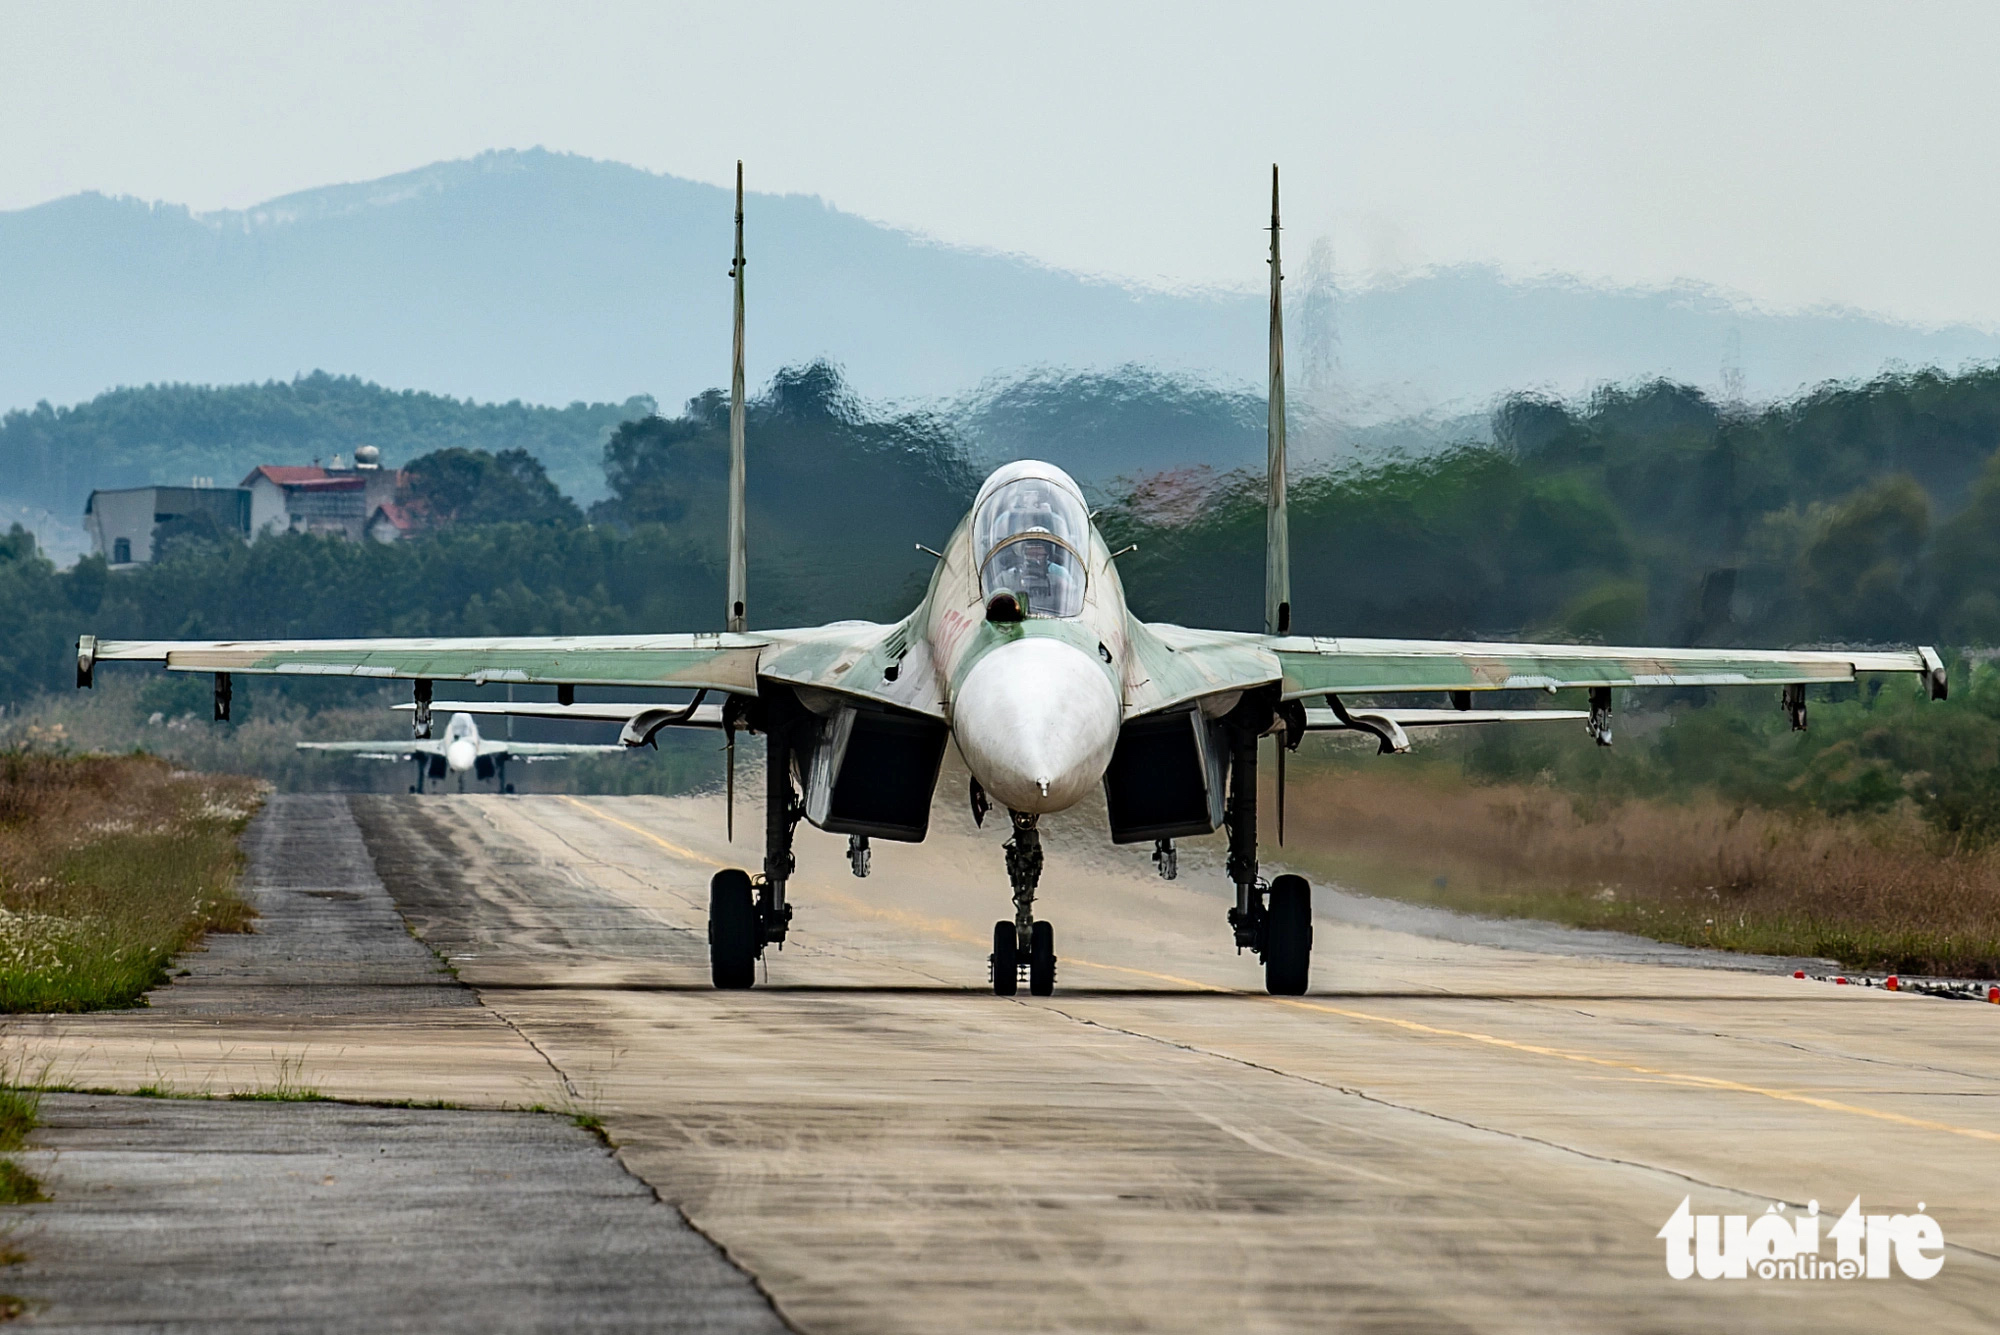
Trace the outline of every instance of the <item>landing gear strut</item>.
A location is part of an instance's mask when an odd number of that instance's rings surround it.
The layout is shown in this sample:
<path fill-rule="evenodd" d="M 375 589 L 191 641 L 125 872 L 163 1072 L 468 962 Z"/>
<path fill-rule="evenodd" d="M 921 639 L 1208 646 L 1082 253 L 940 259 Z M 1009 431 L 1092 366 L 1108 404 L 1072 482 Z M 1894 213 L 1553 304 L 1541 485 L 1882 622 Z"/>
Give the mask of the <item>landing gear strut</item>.
<path fill-rule="evenodd" d="M 754 985 L 755 963 L 771 943 L 783 947 L 793 910 L 786 900 L 786 885 L 797 864 L 793 851 L 794 830 L 803 813 L 792 775 L 792 732 L 803 712 L 788 691 L 779 690 L 759 699 L 745 720 L 753 730 L 763 730 L 767 740 L 767 801 L 766 846 L 762 876 L 754 880 L 741 869 L 723 869 L 712 878 L 708 935 L 713 985 L 721 989 L 744 989 Z"/>
<path fill-rule="evenodd" d="M 1010 811 L 1014 834 L 1005 847 L 1006 863 L 1015 903 L 1015 919 L 994 924 L 994 949 L 990 959 L 995 995 L 1010 996 L 1017 994 L 1021 969 L 1025 962 L 1031 996 L 1052 995 L 1056 972 L 1052 925 L 1033 916 L 1035 894 L 1044 864 L 1037 815 Z"/>
<path fill-rule="evenodd" d="M 1302 995 L 1307 990 L 1313 934 L 1309 883 L 1295 875 L 1281 875 L 1267 886 L 1259 877 L 1257 854 L 1257 746 L 1263 728 L 1255 726 L 1256 720 L 1231 719 L 1228 731 L 1231 751 L 1228 801 L 1225 818 L 1228 834 L 1227 874 L 1236 888 L 1236 904 L 1228 914 L 1238 950 L 1249 948 L 1258 954 L 1264 962 L 1267 992 L 1273 995 Z M 1238 712 L 1253 706 L 1247 698 Z"/>

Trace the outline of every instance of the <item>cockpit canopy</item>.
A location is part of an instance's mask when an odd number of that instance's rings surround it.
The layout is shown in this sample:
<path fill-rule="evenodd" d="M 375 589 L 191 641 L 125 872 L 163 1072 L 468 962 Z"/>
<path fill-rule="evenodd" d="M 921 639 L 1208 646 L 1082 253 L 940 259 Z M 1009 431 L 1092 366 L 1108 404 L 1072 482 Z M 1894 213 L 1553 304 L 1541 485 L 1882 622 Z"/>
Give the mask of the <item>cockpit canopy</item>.
<path fill-rule="evenodd" d="M 974 547 L 982 556 L 980 575 L 983 598 L 989 600 L 1002 591 L 1012 593 L 1026 615 L 1037 617 L 1074 617 L 1082 613 L 1089 528 L 1087 510 L 1071 490 L 1051 478 L 1024 476 L 1000 484 L 980 505 L 974 521 Z"/>

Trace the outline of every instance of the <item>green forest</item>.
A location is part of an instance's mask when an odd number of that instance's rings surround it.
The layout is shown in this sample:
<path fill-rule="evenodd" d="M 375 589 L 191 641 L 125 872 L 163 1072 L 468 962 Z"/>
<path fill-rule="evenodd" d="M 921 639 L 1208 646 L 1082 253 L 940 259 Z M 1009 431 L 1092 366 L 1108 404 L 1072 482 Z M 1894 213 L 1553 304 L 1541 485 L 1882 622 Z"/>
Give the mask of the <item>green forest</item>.
<path fill-rule="evenodd" d="M 1421 456 L 1355 461 L 1294 478 L 1291 515 L 1297 628 L 1305 633 L 1772 646 L 1930 641 L 1956 650 L 1956 692 L 1943 708 L 1911 709 L 1902 684 L 1816 700 L 1814 731 L 1795 739 L 1762 694 L 1648 693 L 1673 723 L 1606 757 L 1564 741 L 1496 734 L 1464 749 L 1463 763 L 1482 774 L 1571 773 L 1601 789 L 1705 788 L 1764 804 L 1864 811 L 1911 799 L 1942 828 L 1985 837 L 2000 821 L 2000 685 L 1973 671 L 2000 634 L 2000 370 L 1887 376 L 1756 409 L 1725 408 L 1688 386 L 1660 383 L 1606 389 L 1582 404 L 1520 395 L 1496 407 L 1492 440 Z M 21 529 L 0 541 L 0 702 L 69 688 L 71 644 L 81 630 L 116 637 L 627 632 L 720 627 L 727 400 L 711 391 L 668 418 L 631 404 L 598 446 L 602 497 L 584 507 L 566 497 L 533 440 L 489 450 L 448 440 L 407 464 L 439 526 L 393 547 L 292 535 L 246 544 L 181 535 L 153 566 L 112 575 L 94 558 L 58 572 Z M 963 512 L 980 479 L 979 453 L 948 416 L 872 410 L 824 363 L 784 371 L 749 406 L 752 625 L 897 617 L 919 596 L 930 565 L 914 544 L 938 545 Z M 1260 616 L 1263 515 L 1259 475 L 1164 473 L 1120 485 L 1098 516 L 1114 545 L 1140 545 L 1119 563 L 1133 608 L 1147 619 L 1250 629 Z M 251 686 L 330 704 L 352 695 L 351 683 Z M 158 412 L 192 432 L 183 399 L 169 395 Z M 1146 411 L 1144 383 L 1123 396 Z"/>
<path fill-rule="evenodd" d="M 480 404 L 412 390 L 395 391 L 352 377 L 316 372 L 292 380 L 233 386 L 157 385 L 116 389 L 69 408 L 47 404 L 0 414 L 0 496 L 68 515 L 80 515 L 90 490 L 161 484 L 183 484 L 196 475 L 230 486 L 260 464 L 302 464 L 352 453 L 357 445 L 373 444 L 392 465 L 453 445 L 495 453 L 520 448 L 535 456 L 565 491 L 591 499 L 603 494 L 599 458 L 605 438 L 619 423 L 654 411 L 652 399 L 637 396 L 621 404 L 574 403 L 560 409 L 520 403 Z"/>
<path fill-rule="evenodd" d="M 1291 513 L 1296 618 L 1307 633 L 1511 637 L 1729 645 L 1932 641 L 1975 646 L 2000 640 L 2000 464 L 2000 370 L 1951 377 L 1929 372 L 1822 390 L 1756 411 L 1727 412 L 1692 388 L 1663 382 L 1602 391 L 1582 406 L 1517 396 L 1494 412 L 1494 442 L 1416 459 L 1340 469 L 1294 480 Z M 1264 521 L 1260 477 L 1237 477 L 1190 515 L 1167 478 L 1126 497 L 1101 521 L 1117 540 L 1142 545 L 1120 568 L 1149 617 L 1249 628 L 1258 615 Z"/>

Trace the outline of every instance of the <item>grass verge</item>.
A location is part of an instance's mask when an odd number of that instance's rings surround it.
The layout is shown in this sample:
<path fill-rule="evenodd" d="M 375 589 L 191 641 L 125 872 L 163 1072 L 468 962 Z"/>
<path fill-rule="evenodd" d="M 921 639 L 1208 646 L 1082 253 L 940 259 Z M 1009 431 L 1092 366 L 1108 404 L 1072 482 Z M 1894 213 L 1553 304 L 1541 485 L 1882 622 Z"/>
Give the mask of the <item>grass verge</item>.
<path fill-rule="evenodd" d="M 261 789 L 252 780 L 177 771 L 160 759 L 141 755 L 76 757 L 17 751 L 0 755 L 0 1012 L 74 1012 L 132 1005 L 166 978 L 169 961 L 207 931 L 247 931 L 255 913 L 234 887 L 242 861 L 236 839 L 258 804 Z"/>
<path fill-rule="evenodd" d="M 48 1199 L 38 1180 L 11 1157 L 12 1152 L 20 1149 L 38 1121 L 41 1097 L 40 1087 L 23 1083 L 0 1084 L 0 1206 L 32 1204 Z M 27 1310 L 25 1302 L 14 1295 L 0 1293 L 0 1322 L 14 1320 Z M 11 1265 L 27 1259 L 25 1254 L 6 1242 L 0 1240 L 0 1265 Z M 18 1078 L 22 1072 L 17 1068 L 0 1073 Z"/>
<path fill-rule="evenodd" d="M 1368 893 L 1477 913 L 1624 931 L 1685 945 L 1746 952 L 1835 958 L 1848 968 L 1958 977 L 2000 977 L 2000 849 L 1954 845 L 1907 811 L 1866 818 L 1781 814 L 1704 799 L 1681 803 L 1641 799 L 1597 804 L 1536 784 L 1477 784 L 1433 769 L 1398 772 L 1384 765 L 1295 773 L 1289 785 L 1289 838 L 1280 860 Z"/>

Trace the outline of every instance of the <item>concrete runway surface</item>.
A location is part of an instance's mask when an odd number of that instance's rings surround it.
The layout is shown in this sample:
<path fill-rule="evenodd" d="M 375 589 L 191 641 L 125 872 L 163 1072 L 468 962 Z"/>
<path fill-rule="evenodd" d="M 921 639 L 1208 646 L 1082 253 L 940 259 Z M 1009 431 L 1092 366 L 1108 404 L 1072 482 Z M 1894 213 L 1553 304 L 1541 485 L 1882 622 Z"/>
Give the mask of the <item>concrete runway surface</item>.
<path fill-rule="evenodd" d="M 79 1331 L 376 1332 L 685 1332 L 689 1335 L 765 1335 L 784 1327 L 751 1280 L 568 1115 L 265 1100 L 314 1087 L 345 1097 L 575 1107 L 546 1061 L 411 937 L 377 876 L 343 797 L 276 797 L 249 829 L 244 889 L 261 913 L 254 934 L 220 936 L 178 961 L 185 974 L 150 994 L 147 1009 L 8 1025 L 10 1069 L 73 1085 L 152 1090 L 151 1098 L 49 1093 L 20 1162 L 41 1182 L 49 1201 L 0 1211 L 0 1288 L 28 1305 L 23 1324 Z"/>
<path fill-rule="evenodd" d="M 505 1104 L 549 1087 L 601 1116 L 623 1162 L 752 1275 L 802 1331 L 1407 1331 L 1992 1330 L 2000 1299 L 2000 1008 L 1721 971 L 1512 949 L 1348 923 L 1320 914 L 1311 996 L 1267 998 L 1254 960 L 1229 947 L 1222 879 L 1187 857 L 1180 882 L 1157 881 L 1143 849 L 1109 850 L 1057 819 L 1040 903 L 1061 957 L 1056 997 L 996 999 L 985 984 L 991 925 L 1008 908 L 998 831 L 941 806 L 926 845 L 877 845 L 872 878 L 849 876 L 842 841 L 801 827 L 793 936 L 755 991 L 720 995 L 706 986 L 706 881 L 717 865 L 755 865 L 754 838 L 726 845 L 715 799 L 438 797 L 353 800 L 376 869 L 412 928 L 473 988 L 484 1007 L 423 1016 L 262 1018 L 239 1008 L 208 1027 L 177 1013 L 54 1020 L 16 1036 L 94 1085 L 172 1068 L 226 1084 L 289 1052 L 328 1094 Z M 1775 1201 L 1839 1212 L 1857 1194 L 1871 1214 L 1929 1209 L 1949 1247 L 1938 1278 L 1800 1282 L 1671 1280 L 1656 1233 L 1685 1196 L 1696 1213 L 1761 1215 Z M 738 831 L 761 830 L 761 813 L 743 803 Z"/>
<path fill-rule="evenodd" d="M 21 1157 L 53 1199 L 8 1231 L 8 1244 L 27 1259 L 0 1272 L 0 1284 L 30 1303 L 28 1326 L 97 1331 L 497 1333 L 673 1331 L 691 1335 L 775 1335 L 784 1328 L 744 1275 L 607 1155 L 595 1137 L 559 1117 L 520 1113 L 56 1094 L 45 1096 L 35 1149 Z"/>

